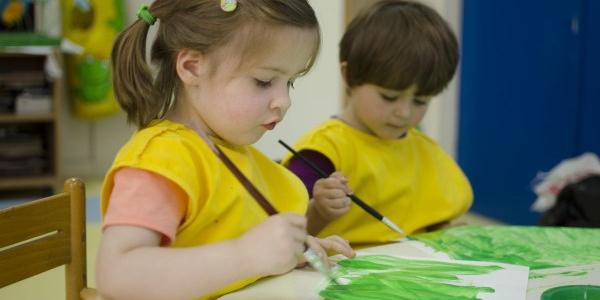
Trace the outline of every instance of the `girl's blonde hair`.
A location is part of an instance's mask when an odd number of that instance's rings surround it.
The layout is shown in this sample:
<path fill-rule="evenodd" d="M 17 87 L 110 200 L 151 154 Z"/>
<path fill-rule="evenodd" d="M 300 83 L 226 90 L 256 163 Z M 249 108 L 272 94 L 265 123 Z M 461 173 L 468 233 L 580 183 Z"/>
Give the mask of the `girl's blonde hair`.
<path fill-rule="evenodd" d="M 240 50 L 242 56 L 261 48 L 258 44 L 264 41 L 271 32 L 261 29 L 285 26 L 315 30 L 316 40 L 314 51 L 304 73 L 308 71 L 314 63 L 320 46 L 320 30 L 314 11 L 306 0 L 238 0 L 237 9 L 231 12 L 226 12 L 221 9 L 219 0 L 157 0 L 150 6 L 149 11 L 159 22 L 156 39 L 152 45 L 150 57 L 152 63 L 158 68 L 155 78 L 145 58 L 146 38 L 150 25 L 141 20 L 137 20 L 118 35 L 112 50 L 113 82 L 116 99 L 127 113 L 128 121 L 134 123 L 140 128 L 147 126 L 153 119 L 164 116 L 171 108 L 181 83 L 176 72 L 176 62 L 177 52 L 183 49 L 193 49 L 208 55 L 230 43 L 233 39 L 243 38 L 244 47 Z"/>

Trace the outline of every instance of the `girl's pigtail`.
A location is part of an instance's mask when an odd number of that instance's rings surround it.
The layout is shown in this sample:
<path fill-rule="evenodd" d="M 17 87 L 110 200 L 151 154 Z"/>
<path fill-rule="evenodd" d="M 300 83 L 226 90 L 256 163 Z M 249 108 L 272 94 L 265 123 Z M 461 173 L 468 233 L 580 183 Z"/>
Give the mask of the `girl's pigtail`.
<path fill-rule="evenodd" d="M 157 117 L 162 107 L 161 100 L 153 83 L 153 77 L 149 66 L 145 59 L 146 45 L 146 38 L 150 25 L 142 20 L 137 20 L 131 25 L 119 34 L 113 46 L 112 54 L 113 82 L 115 97 L 127 114 L 128 122 L 134 123 L 140 128 L 147 126 L 149 122 Z"/>

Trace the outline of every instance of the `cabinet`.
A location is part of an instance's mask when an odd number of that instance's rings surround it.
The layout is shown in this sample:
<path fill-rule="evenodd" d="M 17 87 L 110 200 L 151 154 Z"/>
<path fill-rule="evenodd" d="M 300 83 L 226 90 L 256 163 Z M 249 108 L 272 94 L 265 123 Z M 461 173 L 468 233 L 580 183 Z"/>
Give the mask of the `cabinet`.
<path fill-rule="evenodd" d="M 60 70 L 61 60 L 60 52 L 53 47 L 45 46 L 41 48 L 10 48 L 0 48 L 0 198 L 43 193 L 47 193 L 53 189 L 59 181 L 60 168 L 59 125 L 60 100 L 62 96 L 62 80 L 50 78 L 47 71 L 49 65 L 53 65 L 55 70 Z"/>

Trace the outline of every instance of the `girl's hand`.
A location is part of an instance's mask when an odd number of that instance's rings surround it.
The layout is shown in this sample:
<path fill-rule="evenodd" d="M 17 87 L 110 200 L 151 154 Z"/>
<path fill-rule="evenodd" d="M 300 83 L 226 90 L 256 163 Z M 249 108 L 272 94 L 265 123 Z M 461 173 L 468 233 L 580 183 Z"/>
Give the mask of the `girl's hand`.
<path fill-rule="evenodd" d="M 349 210 L 351 201 L 347 195 L 353 194 L 351 190 L 347 185 L 347 179 L 339 172 L 334 172 L 327 178 L 316 180 L 313 190 L 314 207 L 323 220 L 328 222 L 338 218 L 344 214 Z"/>
<path fill-rule="evenodd" d="M 304 216 L 295 214 L 279 214 L 270 217 L 247 232 L 239 238 L 240 246 L 240 251 L 246 252 L 252 260 L 258 274 L 263 275 L 275 275 L 284 273 L 289 271 L 295 267 L 302 256 L 304 249 L 304 243 L 307 237 L 306 228 L 306 220 Z"/>
<path fill-rule="evenodd" d="M 331 264 L 328 258 L 327 252 L 333 252 L 337 254 L 341 254 L 349 258 L 354 257 L 355 253 L 351 247 L 348 241 L 336 235 L 332 235 L 322 239 L 311 236 L 307 236 L 306 244 L 319 256 L 325 265 L 331 265 Z M 300 262 L 299 266 L 302 266 L 306 264 L 306 262 L 303 258 Z"/>

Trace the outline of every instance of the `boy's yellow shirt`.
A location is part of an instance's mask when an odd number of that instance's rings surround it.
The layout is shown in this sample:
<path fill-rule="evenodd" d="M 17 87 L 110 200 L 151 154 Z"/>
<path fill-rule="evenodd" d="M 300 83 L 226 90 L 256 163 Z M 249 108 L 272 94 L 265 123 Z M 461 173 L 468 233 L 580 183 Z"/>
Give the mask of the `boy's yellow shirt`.
<path fill-rule="evenodd" d="M 347 177 L 349 186 L 357 196 L 398 225 L 409 235 L 428 226 L 454 218 L 467 211 L 472 203 L 473 195 L 469 181 L 455 162 L 439 145 L 416 129 L 411 129 L 403 139 L 385 140 L 358 130 L 337 119 L 330 119 L 304 135 L 295 146 L 296 151 L 307 150 L 318 151 L 329 158 L 337 170 Z M 401 237 L 355 204 L 351 204 L 350 209 L 346 214 L 328 224 L 317 236 L 323 237 L 334 234 L 339 235 L 354 244 L 387 242 Z M 289 154 L 283 161 L 286 166 L 291 158 Z"/>
<path fill-rule="evenodd" d="M 148 127 L 138 131 L 119 152 L 104 181 L 101 198 L 101 210 L 104 215 L 108 207 L 115 172 L 122 167 L 131 167 L 143 169 L 161 175 L 175 183 L 187 194 L 188 202 L 185 217 L 177 232 L 173 247 L 187 247 L 203 245 L 236 238 L 268 217 L 263 210 L 201 138 L 192 130 L 183 125 L 166 120 L 154 122 Z M 307 206 L 308 194 L 302 182 L 293 174 L 282 166 L 276 163 L 251 146 L 233 146 L 220 141 L 215 141 L 223 151 L 279 212 L 291 212 L 304 215 Z M 237 282 L 203 299 L 211 299 L 240 288 L 259 278 L 255 277 Z M 244 249 L 238 249 L 242 254 Z"/>

